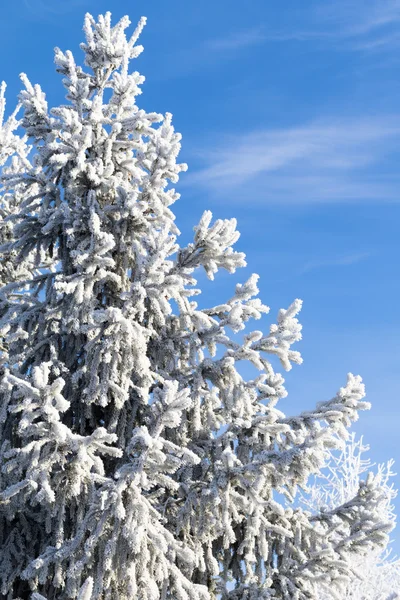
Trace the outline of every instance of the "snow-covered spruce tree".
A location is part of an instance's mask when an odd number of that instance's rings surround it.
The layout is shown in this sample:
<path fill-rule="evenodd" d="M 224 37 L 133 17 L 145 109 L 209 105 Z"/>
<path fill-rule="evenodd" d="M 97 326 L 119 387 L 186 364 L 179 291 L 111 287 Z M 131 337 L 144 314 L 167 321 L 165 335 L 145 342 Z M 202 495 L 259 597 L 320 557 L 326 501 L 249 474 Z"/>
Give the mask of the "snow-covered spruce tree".
<path fill-rule="evenodd" d="M 42 89 L 22 76 L 25 88 L 20 95 L 20 114 L 1 121 L 0 154 L 2 163 L 0 328 L 2 333 L 0 439 L 0 595 L 4 600 L 94 600 L 319 599 L 325 583 L 334 598 L 341 598 L 352 569 L 352 557 L 386 542 L 391 523 L 380 518 L 382 488 L 373 477 L 360 484 L 352 498 L 341 506 L 316 512 L 280 504 L 281 493 L 290 499 L 324 463 L 326 451 L 347 436 L 346 429 L 366 405 L 361 378 L 351 375 L 335 397 L 298 416 L 286 417 L 276 406 L 285 393 L 283 377 L 274 371 L 269 357 L 277 356 L 286 371 L 302 359 L 291 347 L 302 335 L 296 316 L 302 304 L 297 300 L 279 315 L 267 334 L 250 330 L 239 343 L 228 336 L 269 310 L 256 297 L 257 275 L 237 286 L 233 297 L 218 306 L 201 310 L 191 298 L 198 293 L 193 273 L 204 268 L 211 280 L 220 268 L 233 272 L 245 264 L 244 255 L 231 249 L 238 238 L 235 219 L 212 222 L 207 210 L 196 227 L 193 244 L 179 248 L 171 206 L 179 195 L 169 187 L 186 167 L 175 162 L 181 143 L 171 124 L 171 117 L 139 110 L 135 103 L 143 78 L 128 65 L 142 50 L 136 43 L 144 22 L 126 39 L 127 17 L 111 28 L 109 13 L 95 21 L 89 14 L 85 20 L 85 69 L 77 66 L 71 53 L 56 49 L 55 62 L 67 92 L 67 104 L 49 110 Z M 247 360 L 260 371 L 256 379 L 245 381 L 238 372 L 237 362 Z M 4 85 L 1 96 L 2 118 L 4 111 Z"/>
<path fill-rule="evenodd" d="M 340 452 L 330 451 L 327 469 L 312 478 L 312 482 L 307 487 L 307 494 L 302 494 L 302 500 L 304 505 L 309 507 L 316 514 L 323 509 L 332 511 L 348 502 L 356 495 L 361 477 L 367 477 L 374 467 L 369 458 L 363 458 L 370 447 L 363 444 L 362 438 L 357 440 L 353 432 Z M 372 547 L 367 553 L 362 556 L 355 554 L 351 558 L 353 574 L 342 596 L 343 600 L 393 600 L 400 599 L 400 559 L 391 556 L 392 552 L 389 544 L 386 548 Z M 396 515 L 394 511 L 393 500 L 398 494 L 392 483 L 393 475 L 393 461 L 389 460 L 386 464 L 379 464 L 376 469 L 375 479 L 382 491 L 380 508 L 382 521 L 391 522 L 394 528 L 396 521 Z M 331 594 L 327 590 L 321 593 L 320 600 L 331 600 Z"/>

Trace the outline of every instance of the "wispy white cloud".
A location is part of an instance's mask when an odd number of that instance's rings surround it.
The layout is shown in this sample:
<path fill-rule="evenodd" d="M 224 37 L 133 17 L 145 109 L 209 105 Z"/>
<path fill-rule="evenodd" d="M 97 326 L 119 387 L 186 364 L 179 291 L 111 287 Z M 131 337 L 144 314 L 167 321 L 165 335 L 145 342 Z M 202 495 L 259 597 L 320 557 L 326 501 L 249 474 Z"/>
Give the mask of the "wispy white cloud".
<path fill-rule="evenodd" d="M 246 198 L 248 202 L 258 203 L 267 202 L 303 203 L 312 202 L 337 202 L 349 200 L 400 200 L 399 179 L 394 169 L 390 169 L 385 160 L 388 154 L 394 153 L 400 144 L 400 116 L 382 118 L 367 118 L 332 120 L 322 120 L 301 127 L 259 131 L 237 135 L 226 136 L 212 146 L 212 150 L 203 148 L 199 157 L 205 162 L 204 167 L 186 177 L 187 184 L 201 186 L 223 197 L 228 197 L 232 200 Z"/>
<path fill-rule="evenodd" d="M 292 27 L 288 30 L 270 31 L 266 37 L 271 41 L 284 41 L 295 40 L 299 41 L 314 40 L 321 40 L 332 44 L 341 49 L 350 49 L 360 51 L 375 51 L 389 49 L 400 45 L 400 0 L 331 0 L 325 3 L 318 2 L 311 8 L 305 8 L 298 12 L 302 22 L 302 27 Z"/>
<path fill-rule="evenodd" d="M 344 36 L 358 36 L 374 34 L 389 26 L 400 23 L 400 4 L 399 0 L 333 0 L 324 4 L 318 4 L 315 11 L 316 18 L 327 25 L 331 25 L 335 29 Z"/>
<path fill-rule="evenodd" d="M 83 0 L 24 0 L 25 7 L 30 11 L 32 15 L 38 18 L 47 14 L 50 15 L 61 15 L 73 11 L 74 9 L 88 3 Z"/>
<path fill-rule="evenodd" d="M 168 79 L 190 75 L 190 73 L 218 68 L 218 66 L 226 62 L 234 59 L 248 48 L 265 43 L 268 39 L 264 32 L 262 27 L 253 27 L 230 33 L 219 37 L 207 39 L 200 42 L 195 42 L 193 46 L 186 47 L 184 51 L 180 48 L 164 57 L 165 62 L 157 75 L 158 79 Z"/>
<path fill-rule="evenodd" d="M 352 50 L 363 51 L 378 51 L 396 47 L 400 46 L 400 30 L 397 32 L 392 34 L 388 34 L 381 36 L 372 37 L 371 39 L 364 39 L 357 41 L 353 41 L 352 46 Z"/>
<path fill-rule="evenodd" d="M 371 252 L 361 252 L 357 253 L 349 254 L 346 255 L 329 257 L 318 259 L 314 259 L 307 262 L 300 268 L 297 274 L 299 275 L 303 275 L 312 271 L 332 267 L 341 267 L 354 265 L 367 259 L 371 256 Z"/>
<path fill-rule="evenodd" d="M 218 52 L 219 51 L 233 51 L 258 44 L 263 43 L 266 38 L 261 28 L 254 28 L 234 33 L 224 37 L 208 40 L 204 43 L 204 47 L 209 50 Z"/>

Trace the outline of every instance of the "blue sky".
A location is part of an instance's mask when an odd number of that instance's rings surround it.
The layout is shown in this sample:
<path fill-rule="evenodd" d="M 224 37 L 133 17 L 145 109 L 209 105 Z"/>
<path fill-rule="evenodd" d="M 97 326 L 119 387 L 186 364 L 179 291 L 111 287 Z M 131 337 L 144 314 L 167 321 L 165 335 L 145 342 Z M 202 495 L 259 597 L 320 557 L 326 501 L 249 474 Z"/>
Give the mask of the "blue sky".
<path fill-rule="evenodd" d="M 22 70 L 45 90 L 50 104 L 62 102 L 63 89 L 53 64 L 53 46 L 72 50 L 78 59 L 84 13 L 112 11 L 115 20 L 128 13 L 134 23 L 144 14 L 149 20 L 140 41 L 146 48 L 134 67 L 147 77 L 139 103 L 144 109 L 173 113 L 175 128 L 183 134 L 182 160 L 190 164 L 178 187 L 183 196 L 175 208 L 183 242 L 191 238 L 193 228 L 204 209 L 211 209 L 216 217 L 237 217 L 241 236 L 236 249 L 246 252 L 249 266 L 233 276 L 222 273 L 212 285 L 205 283 L 205 303 L 221 302 L 232 294 L 236 281 L 243 281 L 253 272 L 259 273 L 261 297 L 271 308 L 272 316 L 298 296 L 305 301 L 301 316 L 304 338 L 297 348 L 303 353 L 304 364 L 287 375 L 289 397 L 281 402 L 282 410 L 293 413 L 333 396 L 350 371 L 363 376 L 372 410 L 362 415 L 355 428 L 371 446 L 371 459 L 381 462 L 394 456 L 400 469 L 399 437 L 400 411 L 400 323 L 398 315 L 400 288 L 399 268 L 400 178 L 400 2 L 396 0 L 342 0 L 326 1 L 270 0 L 166 1 L 78 0 L 15 0 L 3 3 L 0 30 L 1 78 L 7 81 L 9 108 L 21 86 L 17 76 Z M 400 554 L 400 540 L 394 546 Z"/>

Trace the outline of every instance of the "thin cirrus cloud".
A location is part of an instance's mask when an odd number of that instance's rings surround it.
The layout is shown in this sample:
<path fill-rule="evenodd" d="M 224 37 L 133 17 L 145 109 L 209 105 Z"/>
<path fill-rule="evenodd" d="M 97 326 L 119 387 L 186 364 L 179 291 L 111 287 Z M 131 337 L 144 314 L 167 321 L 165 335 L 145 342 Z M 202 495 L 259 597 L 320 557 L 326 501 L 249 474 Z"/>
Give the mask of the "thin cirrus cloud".
<path fill-rule="evenodd" d="M 211 51 L 223 52 L 230 51 L 234 51 L 259 44 L 264 42 L 266 38 L 261 28 L 252 28 L 219 38 L 207 40 L 204 44 L 204 48 Z"/>
<path fill-rule="evenodd" d="M 239 54 L 243 52 L 248 48 L 265 43 L 268 39 L 261 27 L 256 27 L 239 31 L 215 38 L 208 39 L 187 47 L 183 53 L 181 48 L 166 55 L 162 67 L 152 79 L 162 80 L 183 77 L 190 75 L 194 72 L 204 71 L 216 68 L 224 62 L 232 60 Z"/>
<path fill-rule="evenodd" d="M 217 68 L 220 64 L 233 59 L 239 54 L 245 52 L 247 48 L 262 44 L 268 39 L 261 28 L 257 27 L 234 32 L 224 36 L 208 39 L 200 43 L 187 48 L 183 54 L 180 47 L 178 52 L 172 52 L 165 57 L 165 62 L 159 71 L 157 77 L 158 80 L 168 79 L 191 75 L 194 71 L 198 71 Z"/>
<path fill-rule="evenodd" d="M 203 149 L 198 155 L 204 166 L 185 177 L 184 185 L 207 188 L 209 192 L 232 201 L 241 201 L 245 196 L 248 203 L 294 203 L 360 201 L 394 201 L 400 199 L 399 179 L 389 157 L 395 154 L 400 142 L 400 117 L 366 118 L 318 121 L 301 127 L 259 131 L 237 135 L 224 136 L 222 143 L 210 144 L 212 150 Z"/>
<path fill-rule="evenodd" d="M 315 13 L 316 18 L 331 26 L 343 35 L 352 36 L 359 36 L 373 34 L 383 29 L 400 23 L 400 4 L 399 0 L 354 0 L 338 0 L 322 4 L 318 4 Z"/>
<path fill-rule="evenodd" d="M 348 254 L 340 256 L 336 256 L 324 258 L 317 260 L 311 260 L 307 262 L 298 270 L 297 275 L 300 276 L 316 270 L 325 269 L 333 267 L 342 267 L 355 265 L 371 257 L 371 252 L 360 252 L 358 253 Z"/>
<path fill-rule="evenodd" d="M 56 0 L 58 1 L 50 0 L 24 0 L 24 6 L 32 16 L 39 18 L 46 15 L 61 15 L 72 11 L 76 8 L 85 4 L 85 0 Z"/>
<path fill-rule="evenodd" d="M 332 0 L 325 3 L 316 3 L 312 8 L 300 9 L 297 14 L 302 25 L 301 27 L 292 27 L 278 31 L 270 31 L 267 37 L 269 41 L 285 41 L 294 40 L 298 41 L 319 40 L 331 44 L 341 50 L 353 50 L 358 51 L 369 50 L 374 51 L 391 49 L 400 44 L 400 0 Z"/>

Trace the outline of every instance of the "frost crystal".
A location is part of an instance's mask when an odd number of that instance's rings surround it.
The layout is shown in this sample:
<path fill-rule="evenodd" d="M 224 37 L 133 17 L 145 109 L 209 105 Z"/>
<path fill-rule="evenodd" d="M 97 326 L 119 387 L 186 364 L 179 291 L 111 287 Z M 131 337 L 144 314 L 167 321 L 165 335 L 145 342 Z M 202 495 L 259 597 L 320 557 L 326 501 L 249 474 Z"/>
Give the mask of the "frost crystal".
<path fill-rule="evenodd" d="M 286 394 L 283 378 L 272 366 L 271 355 L 277 357 L 285 371 L 302 361 L 292 345 L 301 339 L 300 300 L 279 311 L 277 322 L 265 334 L 257 330 L 232 336 L 270 310 L 258 300 L 257 275 L 236 286 L 234 297 L 217 306 L 201 310 L 192 298 L 198 293 L 194 274 L 204 269 L 211 280 L 221 268 L 233 273 L 245 263 L 244 254 L 232 249 L 239 236 L 235 219 L 214 221 L 207 210 L 195 230 L 193 243 L 181 248 L 171 206 L 180 196 L 172 187 L 187 166 L 176 162 L 182 137 L 173 130 L 170 114 L 147 113 L 135 104 L 144 77 L 128 68 L 143 48 L 136 43 L 145 22 L 143 18 L 131 37 L 126 37 L 127 16 L 112 28 L 109 12 L 96 21 L 88 14 L 85 19 L 85 68 L 77 65 L 71 52 L 55 51 L 55 62 L 66 90 L 66 104 L 49 109 L 44 92 L 24 75 L 18 110 L 5 120 L 5 85 L 0 88 L 1 242 L 0 285 L 1 376 L 0 433 L 0 596 L 6 600 L 198 600 L 321 599 L 321 582 L 327 583 L 334 598 L 343 598 L 356 563 L 365 552 L 385 545 L 392 523 L 379 509 L 383 482 L 373 476 L 355 486 L 351 497 L 338 506 L 313 512 L 295 503 L 282 504 L 282 494 L 290 501 L 324 465 L 328 450 L 346 439 L 349 426 L 367 406 L 361 379 L 350 374 L 334 399 L 320 403 L 316 409 L 288 419 L 276 406 Z M 249 361 L 260 373 L 254 380 L 244 380 L 238 369 L 239 361 Z"/>

